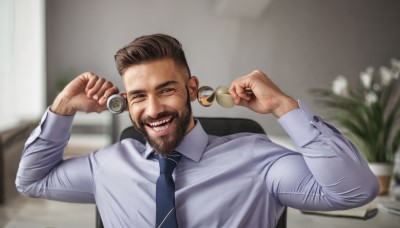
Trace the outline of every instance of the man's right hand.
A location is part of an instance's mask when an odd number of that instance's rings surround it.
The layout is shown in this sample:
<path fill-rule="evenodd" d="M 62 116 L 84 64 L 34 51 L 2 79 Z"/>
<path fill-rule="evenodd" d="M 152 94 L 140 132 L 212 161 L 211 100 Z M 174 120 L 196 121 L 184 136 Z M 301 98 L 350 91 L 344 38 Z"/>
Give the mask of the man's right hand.
<path fill-rule="evenodd" d="M 74 115 L 77 111 L 88 112 L 103 112 L 106 108 L 106 104 L 108 97 L 118 92 L 118 88 L 113 86 L 111 82 L 104 79 L 90 72 L 85 72 L 77 77 L 66 86 L 55 99 L 50 109 L 53 112 L 62 115 Z"/>

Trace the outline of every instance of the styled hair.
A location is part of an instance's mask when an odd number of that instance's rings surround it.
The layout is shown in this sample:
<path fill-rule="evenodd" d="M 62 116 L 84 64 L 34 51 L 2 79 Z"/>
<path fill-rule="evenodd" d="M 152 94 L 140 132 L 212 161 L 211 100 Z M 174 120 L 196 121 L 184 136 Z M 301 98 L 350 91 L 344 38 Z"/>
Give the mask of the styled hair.
<path fill-rule="evenodd" d="M 168 35 L 162 34 L 153 34 L 139 37 L 116 52 L 115 57 L 114 55 L 116 66 L 118 71 L 121 76 L 123 75 L 127 68 L 133 65 L 138 64 L 149 62 L 166 58 L 172 58 L 176 64 L 186 69 L 190 78 L 190 72 L 181 43 L 175 38 Z"/>

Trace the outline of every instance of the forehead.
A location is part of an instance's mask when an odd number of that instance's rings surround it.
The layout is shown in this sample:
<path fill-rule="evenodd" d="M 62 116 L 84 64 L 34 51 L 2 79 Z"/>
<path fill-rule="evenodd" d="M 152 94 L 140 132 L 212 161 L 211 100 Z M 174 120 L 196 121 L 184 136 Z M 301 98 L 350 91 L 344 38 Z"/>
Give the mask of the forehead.
<path fill-rule="evenodd" d="M 155 87 L 160 84 L 167 81 L 176 81 L 179 83 L 185 83 L 185 78 L 188 77 L 183 69 L 176 64 L 172 59 L 163 59 L 134 65 L 127 68 L 125 72 L 122 76 L 123 83 L 127 91 L 134 89 L 140 89 L 144 90 L 149 89 Z"/>

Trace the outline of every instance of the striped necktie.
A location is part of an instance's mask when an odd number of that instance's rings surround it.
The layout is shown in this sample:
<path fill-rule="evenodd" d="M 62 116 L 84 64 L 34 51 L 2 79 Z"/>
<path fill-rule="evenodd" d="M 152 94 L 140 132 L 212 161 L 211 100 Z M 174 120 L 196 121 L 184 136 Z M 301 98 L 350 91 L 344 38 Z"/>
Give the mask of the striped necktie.
<path fill-rule="evenodd" d="M 156 187 L 156 228 L 176 228 L 178 227 L 177 223 L 175 205 L 175 186 L 172 174 L 176 166 L 181 158 L 181 154 L 175 153 L 172 155 L 167 157 L 156 155 L 155 156 L 159 162 L 160 168 L 160 175 L 157 180 Z"/>

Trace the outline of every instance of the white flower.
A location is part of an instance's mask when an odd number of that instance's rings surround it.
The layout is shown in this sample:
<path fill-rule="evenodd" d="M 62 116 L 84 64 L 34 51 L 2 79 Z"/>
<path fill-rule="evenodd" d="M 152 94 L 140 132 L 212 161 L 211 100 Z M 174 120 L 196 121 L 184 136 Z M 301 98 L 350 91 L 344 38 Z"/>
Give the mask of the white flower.
<path fill-rule="evenodd" d="M 368 92 L 365 97 L 366 104 L 369 105 L 370 105 L 377 102 L 378 101 L 378 97 L 376 93 L 372 92 Z"/>
<path fill-rule="evenodd" d="M 396 68 L 400 70 L 400 60 L 399 60 L 392 58 L 391 60 L 391 64 L 393 68 Z"/>
<path fill-rule="evenodd" d="M 399 78 L 400 72 L 400 71 L 395 71 L 393 74 L 393 79 L 397 79 L 396 80 Z"/>
<path fill-rule="evenodd" d="M 366 70 L 361 72 L 360 74 L 360 78 L 363 85 L 366 89 L 369 89 L 371 87 L 371 83 L 372 81 L 374 68 L 373 67 L 370 67 L 366 68 Z"/>
<path fill-rule="evenodd" d="M 365 72 L 370 75 L 372 76 L 374 72 L 374 67 L 370 66 L 366 68 Z"/>
<path fill-rule="evenodd" d="M 386 66 L 381 66 L 380 69 L 381 83 L 384 87 L 385 86 L 389 85 L 393 78 L 392 74 L 389 68 L 385 67 Z"/>
<path fill-rule="evenodd" d="M 372 87 L 374 91 L 378 91 L 382 88 L 381 87 L 379 84 L 375 83 L 374 83 Z"/>
<path fill-rule="evenodd" d="M 341 75 L 337 76 L 333 82 L 332 86 L 332 90 L 334 94 L 339 95 L 347 95 L 347 89 L 348 85 L 347 78 L 344 76 Z"/>
<path fill-rule="evenodd" d="M 393 77 L 394 79 L 398 79 L 399 78 L 400 70 L 400 60 L 392 58 L 391 61 L 392 68 L 393 72 Z"/>

